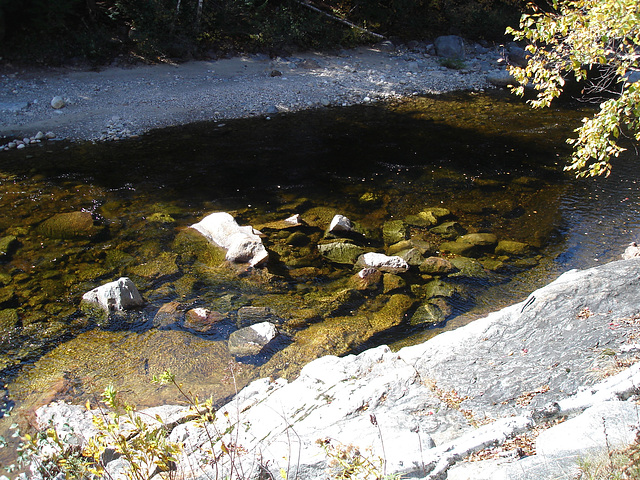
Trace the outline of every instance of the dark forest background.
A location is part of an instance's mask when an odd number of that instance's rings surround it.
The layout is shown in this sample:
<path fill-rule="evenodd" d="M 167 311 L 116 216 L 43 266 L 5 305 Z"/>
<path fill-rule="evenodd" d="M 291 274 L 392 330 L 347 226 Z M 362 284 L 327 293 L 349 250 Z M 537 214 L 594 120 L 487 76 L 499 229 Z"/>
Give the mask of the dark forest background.
<path fill-rule="evenodd" d="M 4 61 L 20 61 L 51 64 L 85 61 L 100 64 L 109 62 L 118 57 L 134 61 L 183 60 L 193 58 L 217 58 L 242 52 L 262 52 L 274 55 L 287 55 L 299 50 L 317 49 L 326 50 L 350 47 L 380 40 L 365 31 L 347 26 L 337 19 L 345 20 L 363 29 L 397 41 L 430 40 L 442 34 L 457 34 L 473 40 L 502 41 L 506 25 L 515 26 L 526 7 L 524 0 L 103 0 L 0 0 L 0 54 Z"/>

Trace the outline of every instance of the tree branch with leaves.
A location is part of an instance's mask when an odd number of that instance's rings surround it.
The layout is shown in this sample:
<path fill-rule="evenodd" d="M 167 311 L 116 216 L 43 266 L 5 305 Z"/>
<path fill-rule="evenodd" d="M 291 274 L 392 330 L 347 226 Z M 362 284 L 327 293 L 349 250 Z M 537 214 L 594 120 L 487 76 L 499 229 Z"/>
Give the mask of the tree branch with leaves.
<path fill-rule="evenodd" d="M 507 33 L 527 42 L 528 62 L 526 67 L 512 66 L 508 69 L 518 83 L 512 90 L 521 96 L 528 84 L 537 90 L 537 97 L 529 102 L 535 108 L 546 107 L 563 92 L 566 77 L 572 74 L 577 81 L 587 82 L 584 92 L 601 99 L 600 108 L 592 117 L 583 119 L 582 125 L 575 130 L 578 136 L 567 141 L 573 146 L 571 163 L 565 168 L 581 176 L 609 175 L 611 168 L 611 160 L 626 149 L 620 145 L 621 136 L 627 135 L 640 142 L 640 2 L 636 0 L 584 0 L 562 1 L 554 0 L 551 13 L 534 8 L 533 13 L 523 14 L 518 30 L 508 27 Z"/>

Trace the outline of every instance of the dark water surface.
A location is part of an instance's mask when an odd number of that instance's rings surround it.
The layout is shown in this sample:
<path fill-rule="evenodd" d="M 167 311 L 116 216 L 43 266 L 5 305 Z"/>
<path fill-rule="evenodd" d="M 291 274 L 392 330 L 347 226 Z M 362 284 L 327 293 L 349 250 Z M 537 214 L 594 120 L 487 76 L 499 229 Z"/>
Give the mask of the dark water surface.
<path fill-rule="evenodd" d="M 255 377 L 274 375 L 294 376 L 303 364 L 322 354 L 344 354 L 385 342 L 397 347 L 424 340 L 445 328 L 453 328 L 520 299 L 570 268 L 585 268 L 616 259 L 630 241 L 638 240 L 640 202 L 635 152 L 619 160 L 609 179 L 577 180 L 561 171 L 569 152 L 564 140 L 588 112 L 575 105 L 535 112 L 514 98 L 482 94 L 417 99 L 397 105 L 363 106 L 307 112 L 257 119 L 201 124 L 153 132 L 138 139 L 101 145 L 52 143 L 0 156 L 0 238 L 17 237 L 8 255 L 0 258 L 0 373 L 6 386 L 5 408 L 25 409 L 56 399 L 79 401 L 94 396 L 110 383 L 116 384 L 126 397 L 142 406 L 177 401 L 174 390 L 149 384 L 151 375 L 170 368 L 193 393 L 222 400 Z M 369 247 L 384 252 L 380 236 L 384 222 L 406 218 L 430 207 L 446 207 L 468 232 L 494 232 L 499 238 L 525 242 L 535 248 L 524 258 L 481 257 L 486 277 L 450 279 L 463 293 L 450 302 L 447 323 L 433 326 L 410 325 L 408 319 L 424 299 L 419 294 L 430 279 L 413 272 L 388 291 L 349 292 L 348 278 L 358 270 L 324 260 L 314 248 L 332 216 L 340 212 L 370 231 Z M 287 244 L 291 231 L 264 229 L 271 258 L 268 270 L 260 273 L 240 272 L 203 261 L 203 253 L 193 253 L 185 229 L 213 211 L 230 211 L 241 225 L 261 226 L 299 212 L 309 225 L 299 246 Z M 283 335 L 263 355 L 238 361 L 227 352 L 226 341 L 242 306 L 269 306 L 283 321 Z M 121 276 L 131 277 L 147 302 L 146 308 L 105 324 L 78 309 L 82 293 Z M 210 334 L 152 328 L 152 321 L 161 305 L 178 300 L 180 308 L 203 307 L 220 312 L 226 319 Z M 100 232 L 90 238 L 52 239 L 39 226 L 54 214 L 84 210 L 91 212 Z M 371 332 L 371 319 L 393 308 L 394 293 L 414 301 L 400 325 L 381 332 Z M 411 236 L 434 242 L 427 229 L 412 227 Z"/>

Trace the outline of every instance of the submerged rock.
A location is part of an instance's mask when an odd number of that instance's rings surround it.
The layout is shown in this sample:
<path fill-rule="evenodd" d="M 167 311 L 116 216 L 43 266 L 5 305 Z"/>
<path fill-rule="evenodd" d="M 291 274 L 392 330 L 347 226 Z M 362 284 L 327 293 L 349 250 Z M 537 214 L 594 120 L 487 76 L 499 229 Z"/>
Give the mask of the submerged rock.
<path fill-rule="evenodd" d="M 105 284 L 86 293 L 82 297 L 82 301 L 89 304 L 97 306 L 106 312 L 122 311 L 128 309 L 140 307 L 144 305 L 144 301 L 140 295 L 134 283 L 128 277 L 122 277 L 116 281 Z"/>
<path fill-rule="evenodd" d="M 0 259 L 9 257 L 12 253 L 17 247 L 19 243 L 16 236 L 11 235 L 0 238 Z"/>
<path fill-rule="evenodd" d="M 419 267 L 420 272 L 429 275 L 446 275 L 455 271 L 456 269 L 454 265 L 448 260 L 444 258 L 440 257 L 429 257 L 422 262 Z"/>
<path fill-rule="evenodd" d="M 409 234 L 407 225 L 404 221 L 400 220 L 392 220 L 384 223 L 383 228 L 383 239 L 385 244 L 389 245 L 397 243 L 408 238 Z"/>
<path fill-rule="evenodd" d="M 38 231 L 43 235 L 50 238 L 64 239 L 85 238 L 91 238 L 100 232 L 101 228 L 94 226 L 94 221 L 90 212 L 82 211 L 77 212 L 59 213 L 46 220 L 38 227 Z"/>
<path fill-rule="evenodd" d="M 238 328 L 242 328 L 256 324 L 265 322 L 269 322 L 275 324 L 282 324 L 284 321 L 276 315 L 274 311 L 269 307 L 243 306 L 237 312 L 237 324 Z"/>
<path fill-rule="evenodd" d="M 229 352 L 233 355 L 240 356 L 246 356 L 258 354 L 268 343 L 276 337 L 278 333 L 275 325 L 269 322 L 263 322 L 239 329 L 231 334 L 228 343 Z"/>
<path fill-rule="evenodd" d="M 355 264 L 359 256 L 366 252 L 365 248 L 344 240 L 339 240 L 332 242 L 318 245 L 318 250 L 322 256 L 334 263 L 345 264 Z"/>
<path fill-rule="evenodd" d="M 199 307 L 188 310 L 185 314 L 183 325 L 185 329 L 192 330 L 198 333 L 210 333 L 218 323 L 224 320 L 225 316 L 219 312 L 200 307 Z"/>
<path fill-rule="evenodd" d="M 526 243 L 508 240 L 501 240 L 497 245 L 495 249 L 495 255 L 502 255 L 517 256 L 526 255 L 531 252 L 531 247 Z"/>
<path fill-rule="evenodd" d="M 225 212 L 217 212 L 209 215 L 199 222 L 190 227 L 199 232 L 211 242 L 227 250 L 226 255 L 226 260 L 237 263 L 247 263 L 252 266 L 262 266 L 268 261 L 268 253 L 263 244 L 261 239 L 256 232 L 251 226 L 240 227 L 231 215 Z"/>
<path fill-rule="evenodd" d="M 453 221 L 449 221 L 437 226 L 430 229 L 429 232 L 440 236 L 445 239 L 449 240 L 453 240 L 464 234 L 466 232 L 464 228 L 457 222 Z"/>

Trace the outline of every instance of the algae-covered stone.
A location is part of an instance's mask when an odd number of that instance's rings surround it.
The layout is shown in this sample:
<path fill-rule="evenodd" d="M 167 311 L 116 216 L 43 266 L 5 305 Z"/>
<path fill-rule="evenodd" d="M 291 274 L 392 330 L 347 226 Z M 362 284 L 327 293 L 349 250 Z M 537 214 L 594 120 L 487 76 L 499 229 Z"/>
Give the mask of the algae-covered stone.
<path fill-rule="evenodd" d="M 419 306 L 412 315 L 409 321 L 410 325 L 416 326 L 419 325 L 433 325 L 441 323 L 445 321 L 446 317 L 438 305 L 428 302 Z"/>
<path fill-rule="evenodd" d="M 453 221 L 449 221 L 437 226 L 430 229 L 429 232 L 440 236 L 445 239 L 449 240 L 453 240 L 457 238 L 465 233 L 465 229 L 457 222 Z"/>
<path fill-rule="evenodd" d="M 422 262 L 419 267 L 420 272 L 429 275 L 445 275 L 453 272 L 456 270 L 453 264 L 448 260 L 444 258 L 440 257 L 429 257 Z"/>
<path fill-rule="evenodd" d="M 92 238 L 100 232 L 102 229 L 94 225 L 94 221 L 90 212 L 80 211 L 79 212 L 59 213 L 46 220 L 38 227 L 38 231 L 43 235 L 50 238 L 64 239 L 85 238 Z"/>
<path fill-rule="evenodd" d="M 390 245 L 407 239 L 409 233 L 407 224 L 402 220 L 392 220 L 384 223 L 383 228 L 383 240 L 385 244 Z"/>
<path fill-rule="evenodd" d="M 157 212 L 156 212 L 146 218 L 149 222 L 160 223 L 171 223 L 175 222 L 175 220 L 172 216 L 167 213 Z"/>
<path fill-rule="evenodd" d="M 389 273 L 385 273 L 383 277 L 383 293 L 388 293 L 408 287 L 407 286 L 407 282 L 401 277 L 397 275 Z"/>
<path fill-rule="evenodd" d="M 174 252 L 180 255 L 182 261 L 186 263 L 191 263 L 197 260 L 207 266 L 216 266 L 225 261 L 226 251 L 222 248 L 209 242 L 205 237 L 193 229 L 189 228 L 178 232 L 172 246 Z"/>
<path fill-rule="evenodd" d="M 16 298 L 15 293 L 15 288 L 12 286 L 8 286 L 0 288 L 0 306 L 8 306 L 15 302 Z"/>
<path fill-rule="evenodd" d="M 491 277 L 489 273 L 480 262 L 471 258 L 462 257 L 451 258 L 451 263 L 455 266 L 458 271 L 449 275 L 452 277 L 464 277 L 479 280 L 487 280 Z"/>
<path fill-rule="evenodd" d="M 332 242 L 318 245 L 318 249 L 322 256 L 334 263 L 354 265 L 360 255 L 362 255 L 366 250 L 362 247 L 345 240 L 339 240 Z"/>
<path fill-rule="evenodd" d="M 177 254 L 169 252 L 163 252 L 156 258 L 148 262 L 138 265 L 129 268 L 130 274 L 147 279 L 155 279 L 174 275 L 180 272 L 176 262 L 177 260 Z"/>
<path fill-rule="evenodd" d="M 387 251 L 386 249 L 387 255 L 391 256 L 410 249 L 414 247 L 413 241 L 409 240 L 404 240 L 388 246 Z"/>
<path fill-rule="evenodd" d="M 444 219 L 452 216 L 451 212 L 449 209 L 442 207 L 430 207 L 425 209 L 422 213 L 435 217 L 438 222 Z"/>
<path fill-rule="evenodd" d="M 432 215 L 425 212 L 421 212 L 416 215 L 410 215 L 406 216 L 404 220 L 407 225 L 420 228 L 426 228 L 434 226 L 438 223 L 436 218 Z"/>
<path fill-rule="evenodd" d="M 443 242 L 439 247 L 441 253 L 446 253 L 468 257 L 475 256 L 480 252 L 477 246 L 463 241 L 457 241 Z"/>
<path fill-rule="evenodd" d="M 220 322 L 225 319 L 224 315 L 216 311 L 212 311 L 208 309 L 199 307 L 188 310 L 185 314 L 183 326 L 186 329 L 192 330 L 199 333 L 209 333 L 216 328 L 216 325 Z"/>
<path fill-rule="evenodd" d="M 389 300 L 382 309 L 372 315 L 370 323 L 373 328 L 377 333 L 398 325 L 404 321 L 406 312 L 413 306 L 415 300 L 408 296 L 403 294 L 394 294 Z"/>
<path fill-rule="evenodd" d="M 307 245 L 310 241 L 309 237 L 302 232 L 296 231 L 289 235 L 285 241 L 285 244 L 297 247 L 301 247 Z"/>
<path fill-rule="evenodd" d="M 0 260 L 9 257 L 18 246 L 18 241 L 16 236 L 11 235 L 0 238 Z"/>
<path fill-rule="evenodd" d="M 415 248 L 410 248 L 410 249 L 399 252 L 398 256 L 407 262 L 408 265 L 412 267 L 418 267 L 423 263 L 425 259 L 419 249 Z"/>
<path fill-rule="evenodd" d="M 459 292 L 456 286 L 452 284 L 439 279 L 435 279 L 422 286 L 416 286 L 412 288 L 412 292 L 417 296 L 420 296 L 426 299 L 430 299 L 436 297 L 441 297 L 450 298 L 454 296 Z"/>
<path fill-rule="evenodd" d="M 458 240 L 476 246 L 481 247 L 485 247 L 489 248 L 494 247 L 497 243 L 497 238 L 495 234 L 489 233 L 473 233 L 461 236 Z"/>
<path fill-rule="evenodd" d="M 526 255 L 531 252 L 531 247 L 526 243 L 508 240 L 501 240 L 496 247 L 495 250 L 496 255 L 502 255 L 517 256 Z"/>
<path fill-rule="evenodd" d="M 275 312 L 270 307 L 248 306 L 244 306 L 237 310 L 237 324 L 238 328 L 243 328 L 255 324 L 266 322 L 274 324 L 280 324 L 285 323 L 283 319 L 277 316 Z"/>

